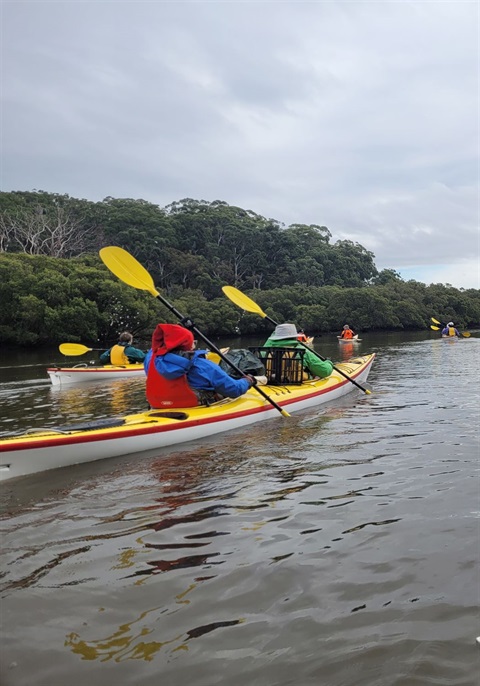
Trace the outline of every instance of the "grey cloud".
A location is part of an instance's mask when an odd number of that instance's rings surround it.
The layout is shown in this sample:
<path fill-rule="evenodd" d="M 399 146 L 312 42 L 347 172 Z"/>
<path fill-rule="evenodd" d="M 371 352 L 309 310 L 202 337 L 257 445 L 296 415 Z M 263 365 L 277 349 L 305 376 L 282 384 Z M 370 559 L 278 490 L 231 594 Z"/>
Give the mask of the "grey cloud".
<path fill-rule="evenodd" d="M 36 3 L 6 3 L 4 10 L 1 185 L 4 190 L 41 189 L 97 200 L 106 196 L 139 197 L 164 205 L 184 197 L 226 200 L 287 224 L 297 222 L 325 224 L 337 238 L 355 239 L 377 254 L 377 263 L 397 269 L 404 265 L 460 262 L 478 251 L 478 160 L 479 136 L 477 7 L 467 3 Z"/>

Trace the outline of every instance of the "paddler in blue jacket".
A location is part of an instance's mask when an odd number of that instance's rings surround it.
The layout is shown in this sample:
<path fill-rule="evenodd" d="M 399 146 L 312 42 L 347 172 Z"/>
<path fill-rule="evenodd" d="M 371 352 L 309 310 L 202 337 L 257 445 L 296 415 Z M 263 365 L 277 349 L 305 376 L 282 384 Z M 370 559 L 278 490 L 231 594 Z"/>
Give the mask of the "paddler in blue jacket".
<path fill-rule="evenodd" d="M 158 324 L 152 336 L 152 348 L 146 355 L 144 366 L 147 377 L 146 390 L 147 400 L 152 408 L 190 407 L 217 401 L 223 397 L 237 398 L 245 393 L 253 384 L 267 382 L 262 378 L 249 375 L 239 379 L 235 379 L 228 375 L 218 364 L 206 359 L 207 350 L 194 350 L 194 337 L 191 331 L 179 325 L 171 324 Z"/>
<path fill-rule="evenodd" d="M 455 327 L 453 322 L 449 322 L 446 326 L 442 331 L 441 333 L 442 337 L 460 337 L 460 333 L 459 332 Z"/>

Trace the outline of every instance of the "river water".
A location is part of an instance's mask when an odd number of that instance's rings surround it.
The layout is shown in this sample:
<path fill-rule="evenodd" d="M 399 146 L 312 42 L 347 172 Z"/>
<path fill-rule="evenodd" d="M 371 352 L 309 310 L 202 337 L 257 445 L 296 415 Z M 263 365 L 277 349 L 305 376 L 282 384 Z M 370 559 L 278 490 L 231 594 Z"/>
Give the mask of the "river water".
<path fill-rule="evenodd" d="M 163 449 L 156 455 L 124 457 L 25 477 L 2 483 L 1 686 L 158 686 L 294 686 L 478 686 L 480 651 L 474 640 L 480 633 L 480 456 L 479 441 L 480 338 L 442 341 L 428 333 L 365 335 L 357 353 L 378 352 L 369 380 L 374 392 L 369 397 L 356 390 L 339 402 L 176 449 Z M 145 409 L 143 380 L 117 381 L 104 386 L 93 383 L 57 390 L 49 386 L 44 365 L 63 362 L 56 351 L 14 353 L 3 351 L 0 433 Z M 356 352 L 319 338 L 317 350 L 337 361 Z"/>

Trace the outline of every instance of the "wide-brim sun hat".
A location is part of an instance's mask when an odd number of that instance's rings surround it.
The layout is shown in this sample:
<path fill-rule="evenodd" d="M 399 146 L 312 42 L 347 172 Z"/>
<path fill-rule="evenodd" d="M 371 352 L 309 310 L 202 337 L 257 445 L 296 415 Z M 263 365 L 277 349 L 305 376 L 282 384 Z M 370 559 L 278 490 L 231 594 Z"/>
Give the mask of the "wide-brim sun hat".
<path fill-rule="evenodd" d="M 447 326 L 452 327 L 454 326 L 454 323 L 452 322 L 448 322 Z"/>
<path fill-rule="evenodd" d="M 296 338 L 298 334 L 297 330 L 295 325 L 291 323 L 284 323 L 276 326 L 274 333 L 269 338 L 273 340 L 278 340 Z"/>

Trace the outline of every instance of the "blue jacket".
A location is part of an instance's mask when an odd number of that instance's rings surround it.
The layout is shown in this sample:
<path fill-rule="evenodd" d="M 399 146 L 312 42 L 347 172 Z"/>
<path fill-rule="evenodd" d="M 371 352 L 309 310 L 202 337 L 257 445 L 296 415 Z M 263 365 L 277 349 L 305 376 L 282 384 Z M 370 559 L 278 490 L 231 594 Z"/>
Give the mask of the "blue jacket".
<path fill-rule="evenodd" d="M 460 334 L 458 330 L 454 327 L 450 327 L 446 326 L 441 332 L 442 336 L 460 337 Z"/>
<path fill-rule="evenodd" d="M 190 387 L 197 390 L 208 390 L 217 392 L 226 397 L 236 398 L 242 395 L 250 388 L 251 384 L 246 378 L 236 379 L 232 378 L 215 363 L 205 358 L 206 351 L 194 351 L 191 357 L 185 357 L 169 352 L 162 356 L 157 356 L 155 360 L 155 369 L 162 376 L 170 380 L 178 378 L 184 374 Z M 144 363 L 145 374 L 147 374 L 152 353 L 151 349 L 147 354 Z"/>

